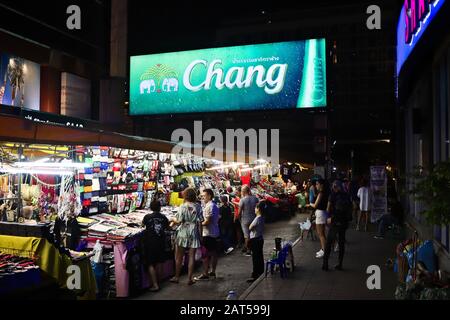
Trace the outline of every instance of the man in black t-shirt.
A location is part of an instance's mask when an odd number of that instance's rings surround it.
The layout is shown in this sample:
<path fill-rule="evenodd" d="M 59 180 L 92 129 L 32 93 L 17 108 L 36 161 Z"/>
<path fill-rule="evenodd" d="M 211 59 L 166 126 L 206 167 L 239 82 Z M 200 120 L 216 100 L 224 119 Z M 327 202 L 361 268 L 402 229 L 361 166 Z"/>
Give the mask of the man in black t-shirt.
<path fill-rule="evenodd" d="M 219 208 L 219 212 L 220 216 L 219 225 L 221 237 L 224 248 L 225 254 L 230 254 L 234 249 L 232 245 L 233 234 L 234 228 L 233 224 L 234 220 L 233 208 L 229 203 L 228 199 L 225 195 L 220 198 L 221 202 L 221 206 Z"/>
<path fill-rule="evenodd" d="M 161 205 L 158 200 L 154 200 L 149 207 L 154 212 L 145 216 L 143 220 L 143 224 L 146 228 L 144 236 L 144 264 L 148 269 L 153 285 L 149 290 L 153 292 L 159 291 L 159 287 L 155 267 L 158 263 L 163 263 L 165 260 L 165 252 L 166 232 L 169 227 L 169 223 L 168 218 L 161 214 Z"/>

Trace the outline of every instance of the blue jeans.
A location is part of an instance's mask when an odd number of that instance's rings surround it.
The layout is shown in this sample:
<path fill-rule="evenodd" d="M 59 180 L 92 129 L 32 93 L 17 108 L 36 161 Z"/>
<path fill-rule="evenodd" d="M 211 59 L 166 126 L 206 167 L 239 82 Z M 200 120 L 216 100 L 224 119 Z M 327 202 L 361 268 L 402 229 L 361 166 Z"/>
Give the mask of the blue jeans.
<path fill-rule="evenodd" d="M 379 222 L 378 229 L 378 236 L 384 237 L 386 232 L 386 228 L 391 225 L 398 225 L 399 223 L 398 219 L 390 214 L 389 214 L 382 216 L 382 217 Z"/>

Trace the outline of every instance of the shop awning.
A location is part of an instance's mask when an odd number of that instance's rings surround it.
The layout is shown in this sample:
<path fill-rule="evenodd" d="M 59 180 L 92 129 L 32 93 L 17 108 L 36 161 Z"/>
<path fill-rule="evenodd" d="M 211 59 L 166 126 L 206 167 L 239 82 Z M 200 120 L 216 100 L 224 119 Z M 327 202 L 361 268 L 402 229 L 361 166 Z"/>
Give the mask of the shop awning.
<path fill-rule="evenodd" d="M 166 153 L 170 153 L 176 144 L 168 141 L 126 135 L 118 133 L 99 130 L 94 130 L 80 129 L 49 124 L 31 121 L 20 117 L 2 114 L 0 117 L 0 140 L 7 142 L 16 142 L 32 144 L 76 145 L 97 146 L 106 146 L 138 150 Z"/>

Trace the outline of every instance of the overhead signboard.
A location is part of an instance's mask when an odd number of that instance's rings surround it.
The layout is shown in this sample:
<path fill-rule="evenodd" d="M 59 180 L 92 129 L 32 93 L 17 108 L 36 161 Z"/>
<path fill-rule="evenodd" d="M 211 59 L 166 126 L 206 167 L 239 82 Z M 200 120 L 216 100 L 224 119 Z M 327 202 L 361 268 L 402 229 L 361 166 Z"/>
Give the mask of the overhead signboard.
<path fill-rule="evenodd" d="M 139 56 L 131 56 L 130 69 L 130 115 L 140 115 L 251 110 L 290 109 L 322 107 L 327 106 L 326 65 L 326 39 L 312 39 L 308 40 L 199 50 Z"/>
<path fill-rule="evenodd" d="M 404 3 L 399 20 L 397 30 L 397 75 L 399 75 L 403 65 L 413 51 L 415 46 L 421 39 L 426 30 L 431 23 L 446 0 L 405 0 Z"/>

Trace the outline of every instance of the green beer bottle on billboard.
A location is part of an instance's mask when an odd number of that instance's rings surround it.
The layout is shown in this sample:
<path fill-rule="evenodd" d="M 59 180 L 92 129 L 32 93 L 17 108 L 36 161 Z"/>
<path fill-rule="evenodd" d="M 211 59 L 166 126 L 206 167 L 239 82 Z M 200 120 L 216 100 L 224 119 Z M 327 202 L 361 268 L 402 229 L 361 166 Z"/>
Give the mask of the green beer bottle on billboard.
<path fill-rule="evenodd" d="M 300 108 L 327 107 L 325 39 L 313 39 L 311 40 L 199 50 L 131 57 L 130 88 L 130 109 L 132 115 L 138 115 L 203 112 L 217 112 L 247 110 L 291 109 Z"/>

